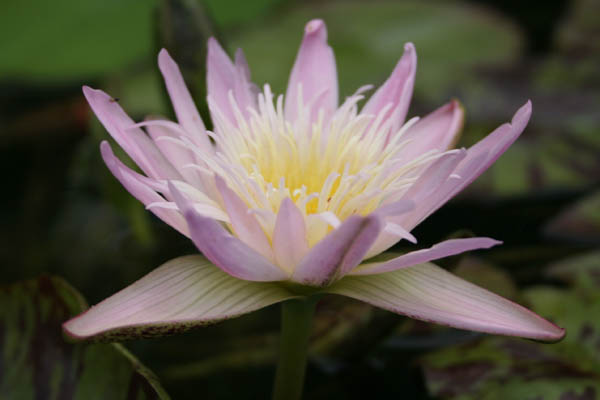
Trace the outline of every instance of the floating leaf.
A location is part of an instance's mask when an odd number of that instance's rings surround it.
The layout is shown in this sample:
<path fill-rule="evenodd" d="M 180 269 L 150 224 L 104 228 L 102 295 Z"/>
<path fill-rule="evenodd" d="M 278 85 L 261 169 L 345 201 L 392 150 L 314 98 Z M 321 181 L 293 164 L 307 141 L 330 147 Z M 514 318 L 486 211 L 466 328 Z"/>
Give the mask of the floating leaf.
<path fill-rule="evenodd" d="M 151 19 L 155 1 L 131 1 L 109 0 L 98 2 L 71 0 L 58 0 L 49 2 L 44 0 L 32 0 L 25 2 L 17 0 L 7 0 L 2 2 L 2 11 L 0 15 L 0 51 L 3 56 L 0 61 L 0 74 L 24 79 L 39 80 L 76 80 L 115 71 L 139 59 L 149 55 L 151 48 Z"/>
<path fill-rule="evenodd" d="M 587 295 L 596 296 L 600 296 L 600 251 L 592 251 L 558 261 L 549 266 L 547 272 L 548 276 L 560 279 L 570 284 Z"/>
<path fill-rule="evenodd" d="M 221 270 L 201 255 L 190 255 L 176 258 L 168 261 L 134 283 L 94 306 L 86 312 L 66 322 L 63 327 L 66 334 L 76 340 L 117 341 L 147 337 L 158 337 L 182 332 L 236 317 L 297 296 L 293 293 L 271 282 L 256 282 L 237 279 Z"/>
<path fill-rule="evenodd" d="M 577 286 L 570 290 L 540 286 L 526 290 L 522 296 L 535 312 L 548 316 L 559 325 L 565 327 L 568 334 L 561 343 L 550 345 L 516 339 L 493 337 L 484 338 L 475 343 L 452 347 L 428 354 L 421 360 L 430 393 L 440 398 L 468 400 L 473 399 L 493 400 L 498 399 L 540 399 L 549 400 L 580 399 L 594 399 L 600 391 L 600 323 L 596 316 L 600 314 L 600 297 L 586 295 Z M 584 258 L 577 258 L 552 267 L 552 276 L 559 276 L 571 282 L 576 282 L 575 277 L 586 271 L 593 271 L 591 261 L 598 255 L 591 255 Z"/>
<path fill-rule="evenodd" d="M 70 317 L 86 309 L 85 301 L 72 287 L 59 278 L 43 276 L 37 279 L 19 283 L 0 289 L 0 399 L 69 399 L 80 400 L 129 399 L 168 399 L 169 397 L 159 384 L 156 377 L 121 345 L 75 345 L 66 342 L 62 335 L 61 324 Z"/>

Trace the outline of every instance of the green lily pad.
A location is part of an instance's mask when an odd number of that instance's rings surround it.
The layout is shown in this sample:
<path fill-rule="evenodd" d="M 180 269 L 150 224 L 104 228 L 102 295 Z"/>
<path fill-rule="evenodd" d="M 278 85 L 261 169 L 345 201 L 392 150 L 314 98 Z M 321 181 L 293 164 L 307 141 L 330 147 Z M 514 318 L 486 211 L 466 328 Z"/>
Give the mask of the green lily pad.
<path fill-rule="evenodd" d="M 551 277 L 559 279 L 570 284 L 587 296 L 600 296 L 600 251 L 594 251 L 582 254 L 558 261 L 550 265 L 547 270 L 547 275 Z"/>
<path fill-rule="evenodd" d="M 204 0 L 205 3 L 216 23 L 225 28 L 231 28 L 235 29 L 239 24 L 258 18 L 271 10 L 275 7 L 280 5 L 287 0 L 255 0 L 250 2 L 246 0 L 230 0 L 226 1 L 218 0 Z"/>
<path fill-rule="evenodd" d="M 534 117 L 523 137 L 516 142 L 491 168 L 491 172 L 484 175 L 475 184 L 475 188 L 503 196 L 527 193 L 534 193 L 542 189 L 554 189 L 558 188 L 576 190 L 596 183 L 600 164 L 597 156 L 600 146 L 597 135 L 591 135 L 598 129 L 593 126 L 579 131 L 567 122 L 553 128 L 547 128 Z M 542 114 L 551 110 L 542 110 L 533 114 Z"/>
<path fill-rule="evenodd" d="M 511 114 L 519 103 L 530 97 L 533 102 L 532 118 L 522 137 L 498 160 L 488 173 L 474 183 L 472 187 L 488 194 L 506 196 L 537 194 L 541 191 L 577 190 L 598 185 L 600 173 L 600 141 L 597 133 L 600 125 L 600 116 L 597 111 L 600 100 L 597 73 L 600 67 L 600 37 L 597 18 L 600 3 L 594 0 L 577 0 L 569 4 L 569 9 L 555 33 L 555 48 L 550 54 L 530 56 L 510 65 L 489 70 L 473 76 L 473 83 L 464 87 L 465 91 L 460 96 L 471 112 L 467 121 L 463 144 L 470 144 L 481 138 L 493 128 L 490 117 L 499 122 Z M 487 119 L 481 119 L 486 110 L 490 110 Z M 484 90 L 473 90 L 472 86 L 478 86 Z"/>
<path fill-rule="evenodd" d="M 115 71 L 149 55 L 152 42 L 151 28 L 152 14 L 156 1 L 131 1 L 107 0 L 102 2 L 70 0 L 58 0 L 54 1 L 32 0 L 24 2 L 19 0 L 4 0 L 0 17 L 0 52 L 3 56 L 0 60 L 0 75 L 29 80 L 60 81 L 75 81 L 90 76 L 95 76 Z"/>
<path fill-rule="evenodd" d="M 83 400 L 124 399 L 170 399 L 155 376 L 121 345 L 84 345 L 67 343 L 62 336 L 61 324 L 70 317 L 87 309 L 85 302 L 78 292 L 60 278 L 43 276 L 37 279 L 14 284 L 0 289 L 0 367 L 0 399 L 79 399 Z"/>
<path fill-rule="evenodd" d="M 443 399 L 482 399 L 486 400 L 505 399 L 542 399 L 546 400 L 583 399 L 595 399 L 600 390 L 600 322 L 597 317 L 600 313 L 600 297 L 587 295 L 576 285 L 570 289 L 561 289 L 545 286 L 534 287 L 523 292 L 521 296 L 532 309 L 545 317 L 549 318 L 567 330 L 567 335 L 562 342 L 555 344 L 543 344 L 514 338 L 496 337 L 485 337 L 476 342 L 444 349 L 430 353 L 421 359 L 427 385 L 431 394 Z M 569 277 L 566 281 L 575 282 L 571 274 L 565 273 L 568 269 L 579 272 L 589 270 L 589 257 L 584 260 L 580 258 L 554 267 L 552 276 Z"/>

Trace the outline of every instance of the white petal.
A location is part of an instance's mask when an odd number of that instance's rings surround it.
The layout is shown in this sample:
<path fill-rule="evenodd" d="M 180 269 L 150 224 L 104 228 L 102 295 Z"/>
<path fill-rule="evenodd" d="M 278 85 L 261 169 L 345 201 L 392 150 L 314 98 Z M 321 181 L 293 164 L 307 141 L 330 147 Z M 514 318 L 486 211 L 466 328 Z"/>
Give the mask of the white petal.
<path fill-rule="evenodd" d="M 554 341 L 564 337 L 564 330 L 519 305 L 459 278 L 432 264 L 421 264 L 413 267 L 382 274 L 363 276 L 348 276 L 328 287 L 327 292 L 351 297 L 384 309 L 413 318 L 429 322 L 433 322 L 458 328 L 497 334 L 517 336 L 541 340 Z"/>
<path fill-rule="evenodd" d="M 196 255 L 177 258 L 164 264 L 138 281 L 65 323 L 63 327 L 66 334 L 75 339 L 119 341 L 136 338 L 160 336 L 177 333 L 251 312 L 269 305 L 294 297 L 290 292 L 274 284 L 244 281 L 230 276 L 212 264 L 202 256 Z"/>

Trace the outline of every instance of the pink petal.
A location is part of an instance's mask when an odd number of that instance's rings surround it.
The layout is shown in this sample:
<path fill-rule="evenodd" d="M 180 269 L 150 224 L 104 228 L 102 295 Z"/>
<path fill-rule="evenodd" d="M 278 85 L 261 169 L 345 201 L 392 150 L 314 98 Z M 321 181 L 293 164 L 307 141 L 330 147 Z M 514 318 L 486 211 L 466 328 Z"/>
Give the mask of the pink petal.
<path fill-rule="evenodd" d="M 291 272 L 298 265 L 309 249 L 306 234 L 306 228 L 303 215 L 290 198 L 285 198 L 282 202 L 277 216 L 273 233 L 273 247 L 277 263 Z"/>
<path fill-rule="evenodd" d="M 173 184 L 169 183 L 169 189 L 177 205 L 184 215 L 187 222 L 191 237 L 194 243 L 204 256 L 224 271 L 237 278 L 252 281 L 277 281 L 286 279 L 287 275 L 283 270 L 272 263 L 243 242 L 229 233 L 220 223 L 211 218 L 203 217 L 195 211 L 192 204 L 177 190 Z"/>
<path fill-rule="evenodd" d="M 428 203 L 428 207 L 419 209 L 420 215 L 407 228 L 411 229 L 434 212 L 449 200 L 461 191 L 478 177 L 502 155 L 519 136 L 523 131 L 527 124 L 531 115 L 531 102 L 529 101 L 517 111 L 510 124 L 503 124 L 485 138 L 467 150 L 467 155 L 459 164 L 454 172 L 459 178 L 457 179 L 448 179 L 431 197 Z"/>
<path fill-rule="evenodd" d="M 302 284 L 314 286 L 323 286 L 344 275 L 361 262 L 365 254 L 377 236 L 382 227 L 381 219 L 376 216 L 363 217 L 355 215 L 345 220 L 340 227 L 334 230 L 314 246 L 297 267 L 294 272 L 291 279 Z"/>
<path fill-rule="evenodd" d="M 512 119 L 510 124 L 504 124 L 491 133 L 479 142 L 468 149 L 467 157 L 463 161 L 457 169 L 457 173 L 463 177 L 463 182 L 455 189 L 454 194 L 461 190 L 473 181 L 493 164 L 514 142 L 521 134 L 527 125 L 531 116 L 532 108 L 531 101 L 527 101 L 515 114 Z M 478 166 L 475 170 L 468 170 L 460 167 L 466 166 L 472 159 L 483 153 L 488 153 L 486 161 Z"/>
<path fill-rule="evenodd" d="M 229 93 L 232 93 L 239 109 L 244 116 L 249 116 L 248 107 L 256 108 L 257 98 L 253 90 L 253 85 L 250 80 L 250 72 L 246 61 L 241 50 L 236 51 L 236 55 L 235 66 L 216 39 L 211 37 L 208 41 L 207 70 L 207 90 L 210 97 L 233 125 L 237 125 L 236 115 L 229 98 Z"/>
<path fill-rule="evenodd" d="M 399 216 L 414 210 L 416 205 L 414 201 L 410 199 L 402 199 L 397 201 L 386 204 L 376 209 L 374 213 L 380 217 L 384 217 Z"/>
<path fill-rule="evenodd" d="M 459 254 L 468 251 L 479 249 L 486 249 L 502 243 L 493 239 L 482 238 L 453 239 L 441 242 L 429 248 L 410 252 L 400 256 L 384 262 L 366 263 L 351 271 L 350 275 L 369 275 L 389 272 L 434 260 Z"/>
<path fill-rule="evenodd" d="M 285 98 L 285 115 L 287 120 L 295 122 L 298 112 L 298 102 L 299 86 L 301 85 L 303 105 L 312 104 L 311 118 L 315 121 L 321 108 L 327 116 L 331 115 L 338 106 L 338 87 L 336 65 L 333 50 L 328 46 L 326 24 L 321 20 L 315 19 L 308 22 L 305 28 L 304 37 L 291 72 Z"/>
<path fill-rule="evenodd" d="M 216 187 L 221 195 L 226 211 L 229 216 L 235 235 L 243 242 L 270 260 L 274 260 L 273 252 L 269 240 L 254 215 L 250 213 L 247 205 L 231 190 L 220 176 L 215 176 Z"/>
<path fill-rule="evenodd" d="M 102 156 L 107 166 L 112 173 L 129 192 L 132 195 L 146 206 L 153 203 L 166 201 L 158 193 L 147 184 L 147 178 L 133 171 L 120 161 L 114 154 L 108 142 L 103 140 L 100 147 Z M 162 220 L 186 236 L 189 236 L 187 226 L 184 218 L 178 211 L 160 208 L 152 208 L 151 211 Z"/>
<path fill-rule="evenodd" d="M 196 163 L 193 153 L 188 149 L 166 138 L 175 139 L 180 139 L 179 133 L 162 125 L 146 125 L 146 130 L 154 142 L 161 152 L 167 159 L 187 181 L 197 186 L 201 186 L 201 181 L 196 171 L 184 166 Z"/>
<path fill-rule="evenodd" d="M 236 72 L 234 86 L 234 94 L 240 110 L 244 116 L 248 117 L 250 114 L 247 107 L 251 107 L 257 110 L 257 102 L 259 89 L 251 80 L 250 69 L 242 49 L 238 48 L 235 54 L 235 64 L 234 64 Z"/>
<path fill-rule="evenodd" d="M 391 103 L 392 107 L 384 121 L 390 118 L 392 119 L 392 134 L 398 131 L 404 122 L 408 111 L 413 90 L 415 78 L 417 61 L 415 48 L 412 43 L 407 43 L 404 48 L 404 53 L 388 80 L 377 90 L 361 110 L 361 114 L 365 114 L 378 115 L 382 109 L 383 109 Z"/>
<path fill-rule="evenodd" d="M 410 212 L 398 215 L 387 217 L 385 221 L 399 226 L 408 232 L 410 232 L 416 224 L 431 207 L 431 203 L 435 201 L 435 195 L 449 178 L 461 160 L 465 159 L 466 153 L 464 150 L 455 150 L 455 151 L 444 154 L 427 167 L 427 168 L 413 184 L 403 195 L 402 199 L 405 201 L 411 200 L 416 206 Z M 383 230 L 369 251 L 366 257 L 369 258 L 378 254 L 386 250 L 399 241 L 401 237 L 387 230 Z"/>
<path fill-rule="evenodd" d="M 132 128 L 134 123 L 115 100 L 101 90 L 96 90 L 84 85 L 83 92 L 92 109 L 100 121 L 110 134 L 140 168 L 149 176 L 158 179 L 181 179 L 180 175 L 164 157 L 156 147 L 150 138 L 140 128 Z"/>
<path fill-rule="evenodd" d="M 205 127 L 191 95 L 185 83 L 178 66 L 168 53 L 166 49 L 162 49 L 159 53 L 158 62 L 160 70 L 162 74 L 178 120 L 181 125 L 188 134 L 189 139 L 200 148 L 207 151 L 211 150 L 212 146 L 205 131 Z"/>
<path fill-rule="evenodd" d="M 162 336 L 185 331 L 192 328 L 217 322 L 251 312 L 269 305 L 294 297 L 290 292 L 276 284 L 240 280 L 232 277 L 223 272 L 199 255 L 182 257 L 169 261 L 136 282 L 62 325 L 64 332 L 72 338 L 99 341 L 120 341 L 137 338 Z"/>
<path fill-rule="evenodd" d="M 421 119 L 404 133 L 403 139 L 411 141 L 400 152 L 397 157 L 405 157 L 408 159 L 413 159 L 429 151 L 433 150 L 446 151 L 456 142 L 458 134 L 462 128 L 464 120 L 464 111 L 458 102 L 454 100 Z"/>
<path fill-rule="evenodd" d="M 453 327 L 496 334 L 518 336 L 534 339 L 552 341 L 561 339 L 564 335 L 564 329 L 560 328 L 521 306 L 461 279 L 434 265 L 428 263 L 383 274 L 363 276 L 348 276 L 328 287 L 327 292 L 351 297 L 393 312 L 424 321 L 437 323 Z"/>

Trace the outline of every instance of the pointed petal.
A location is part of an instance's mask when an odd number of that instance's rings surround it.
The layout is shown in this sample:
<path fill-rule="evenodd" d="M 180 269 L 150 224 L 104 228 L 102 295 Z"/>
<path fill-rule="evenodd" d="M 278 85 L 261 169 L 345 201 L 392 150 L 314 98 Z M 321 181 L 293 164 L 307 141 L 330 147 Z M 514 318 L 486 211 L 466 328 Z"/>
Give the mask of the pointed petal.
<path fill-rule="evenodd" d="M 397 239 L 393 239 L 394 242 L 396 242 L 400 239 L 404 239 L 416 245 L 417 241 L 415 236 L 401 226 L 395 223 L 391 222 L 387 222 L 382 233 L 389 234 L 396 237 Z M 368 258 L 369 256 L 365 257 Z M 378 254 L 380 253 L 375 253 Z"/>
<path fill-rule="evenodd" d="M 303 215 L 290 198 L 285 198 L 282 202 L 276 218 L 275 227 L 273 233 L 273 247 L 277 264 L 292 272 L 309 250 L 306 235 L 306 228 Z"/>
<path fill-rule="evenodd" d="M 448 180 L 460 161 L 464 159 L 466 155 L 465 149 L 449 152 L 441 156 L 430 165 L 427 168 L 411 186 L 403 196 L 404 201 L 411 200 L 416 206 L 407 213 L 391 216 L 384 220 L 388 223 L 395 224 L 394 230 L 390 229 L 384 229 L 381 233 L 368 252 L 366 258 L 370 258 L 386 250 L 399 241 L 403 237 L 394 232 L 400 228 L 409 233 L 423 217 L 432 207 L 432 202 L 436 201 L 436 194 L 441 190 L 440 188 Z"/>
<path fill-rule="evenodd" d="M 457 149 L 445 153 L 431 163 L 419 177 L 409 188 L 404 195 L 404 198 L 413 200 L 417 205 L 416 210 L 424 206 L 428 203 L 428 199 L 439 187 L 443 185 L 457 168 L 461 161 L 465 159 L 467 155 L 466 149 Z"/>
<path fill-rule="evenodd" d="M 530 100 L 525 105 L 520 108 L 515 114 L 510 124 L 506 123 L 496 129 L 485 138 L 467 150 L 467 155 L 458 165 L 453 173 L 459 179 L 448 179 L 430 198 L 426 207 L 422 207 L 419 211 L 419 218 L 411 222 L 407 228 L 411 229 L 438 209 L 449 200 L 461 191 L 478 177 L 498 159 L 519 136 L 525 128 L 530 118 L 532 109 Z"/>
<path fill-rule="evenodd" d="M 457 170 L 458 174 L 463 177 L 463 182 L 455 189 L 454 193 L 456 193 L 469 184 L 486 170 L 508 149 L 521 134 L 527 125 L 531 116 L 532 108 L 531 101 L 527 101 L 515 114 L 510 123 L 502 125 L 479 142 L 468 149 L 467 157 L 463 161 Z M 484 163 L 482 163 L 474 170 L 461 169 L 460 166 L 465 166 L 472 159 L 483 153 L 487 153 L 488 155 Z"/>
<path fill-rule="evenodd" d="M 234 64 L 215 38 L 211 37 L 208 41 L 207 68 L 207 88 L 208 94 L 218 107 L 220 111 L 224 114 L 233 125 L 237 125 L 235 114 L 229 98 L 229 93 L 232 92 L 233 96 L 237 103 L 239 110 L 246 116 L 249 114 L 247 110 L 248 106 L 256 107 L 256 97 L 253 92 L 253 86 L 250 80 L 250 72 L 246 61 L 240 49 L 236 53 L 236 59 Z"/>
<path fill-rule="evenodd" d="M 166 49 L 162 49 L 159 53 L 158 61 L 159 67 L 164 79 L 175 113 L 180 124 L 188 134 L 189 139 L 202 149 L 207 151 L 213 148 L 206 134 L 206 130 L 196 106 L 188 89 L 178 66 L 168 53 Z"/>
<path fill-rule="evenodd" d="M 257 102 L 259 89 L 251 80 L 250 69 L 242 49 L 238 48 L 235 54 L 235 61 L 234 65 L 236 70 L 234 92 L 236 100 L 241 111 L 244 116 L 248 117 L 250 114 L 247 107 L 251 107 L 257 110 Z"/>
<path fill-rule="evenodd" d="M 520 135 L 528 124 L 532 110 L 532 106 L 530 101 L 529 101 L 519 109 L 513 117 L 510 124 L 504 124 L 467 150 L 467 156 L 461 163 L 457 169 L 457 174 L 462 177 L 460 184 L 455 186 L 450 196 L 453 196 L 473 181 L 495 162 L 512 144 Z M 466 168 L 470 161 L 482 154 L 487 154 L 485 161 L 478 164 L 476 168 Z"/>
<path fill-rule="evenodd" d="M 295 270 L 291 279 L 302 284 L 314 286 L 324 286 L 345 274 L 359 264 L 382 228 L 382 224 L 380 218 L 374 215 L 367 217 L 363 217 L 354 215 L 345 220 L 340 227 L 334 230 L 312 248 Z"/>
<path fill-rule="evenodd" d="M 403 199 L 384 205 L 376 209 L 374 213 L 380 217 L 384 217 L 397 216 L 404 214 L 413 210 L 416 206 L 415 202 L 410 199 Z"/>
<path fill-rule="evenodd" d="M 407 43 L 404 48 L 404 53 L 388 80 L 377 90 L 361 110 L 361 114 L 367 114 L 378 115 L 380 111 L 390 104 L 393 104 L 384 121 L 390 118 L 393 120 L 391 133 L 397 132 L 404 122 L 406 117 L 412 96 L 415 78 L 417 61 L 415 49 L 413 43 Z"/>
<path fill-rule="evenodd" d="M 455 276 L 441 268 L 428 263 L 383 274 L 364 276 L 348 276 L 328 287 L 327 292 L 351 297 L 390 311 L 424 321 L 437 323 L 453 327 L 496 334 L 518 336 L 539 340 L 554 341 L 564 337 L 564 330 L 523 307 Z"/>
<path fill-rule="evenodd" d="M 202 187 L 202 183 L 196 171 L 185 166 L 196 163 L 193 153 L 181 143 L 179 132 L 169 128 L 165 125 L 152 124 L 146 126 L 146 130 L 155 144 L 168 161 L 170 162 L 186 181 L 198 187 Z"/>
<path fill-rule="evenodd" d="M 179 208 L 183 213 L 187 222 L 191 237 L 197 248 L 213 263 L 227 273 L 237 278 L 252 281 L 277 281 L 286 279 L 287 275 L 283 270 L 272 263 L 243 242 L 229 233 L 219 222 L 202 216 L 195 211 L 192 203 L 170 182 L 169 189 Z"/>
<path fill-rule="evenodd" d="M 393 222 L 400 224 L 410 232 L 418 223 L 422 221 L 427 213 L 436 203 L 443 189 L 444 185 L 454 185 L 457 181 L 453 176 L 461 162 L 466 158 L 467 154 L 466 149 L 458 149 L 446 153 L 431 164 L 427 168 L 407 191 L 403 197 L 413 200 L 418 205 L 412 212 L 393 219 Z"/>
<path fill-rule="evenodd" d="M 421 119 L 411 127 L 403 134 L 403 139 L 411 141 L 401 151 L 396 157 L 405 157 L 408 159 L 413 159 L 429 151 L 434 150 L 446 151 L 457 141 L 457 137 L 463 126 L 464 120 L 464 112 L 458 101 L 454 100 Z"/>
<path fill-rule="evenodd" d="M 111 172 L 125 188 L 132 195 L 146 206 L 158 202 L 163 202 L 166 200 L 161 196 L 144 181 L 149 179 L 141 175 L 130 169 L 115 156 L 108 142 L 103 140 L 100 147 L 102 156 L 105 163 Z M 176 210 L 172 210 L 161 208 L 152 208 L 151 211 L 162 220 L 186 236 L 189 236 L 187 227 L 184 217 Z"/>
<path fill-rule="evenodd" d="M 244 281 L 230 276 L 220 270 L 199 254 L 177 258 L 169 261 L 136 282 L 62 325 L 64 332 L 72 338 L 80 340 L 107 341 L 119 341 L 138 338 L 162 336 L 182 332 L 197 327 L 236 317 L 293 297 L 291 293 L 275 284 Z"/>
<path fill-rule="evenodd" d="M 238 238 L 269 260 L 274 260 L 272 249 L 268 239 L 254 215 L 248 212 L 249 210 L 246 204 L 231 190 L 220 176 L 216 175 L 215 180 L 216 186 L 220 193 L 235 234 Z"/>
<path fill-rule="evenodd" d="M 400 256 L 384 262 L 369 263 L 363 264 L 351 271 L 350 275 L 369 275 L 389 272 L 446 257 L 477 249 L 486 249 L 502 243 L 493 239 L 484 237 L 480 238 L 453 239 L 441 242 L 429 248 L 410 252 Z"/>
<path fill-rule="evenodd" d="M 129 117 L 115 100 L 103 91 L 84 86 L 83 92 L 90 106 L 100 121 L 109 133 L 138 166 L 149 176 L 158 179 L 181 179 L 180 175 L 158 150 L 150 138 L 140 128 L 132 128 L 134 121 Z"/>
<path fill-rule="evenodd" d="M 336 65 L 333 50 L 327 45 L 327 32 L 325 24 L 322 20 L 315 19 L 308 22 L 305 28 L 304 37 L 291 72 L 285 98 L 285 115 L 287 120 L 294 121 L 298 115 L 299 86 L 301 86 L 303 102 L 302 106 L 313 102 L 311 117 L 314 121 L 318 115 L 319 109 L 323 109 L 326 116 L 334 112 L 338 104 L 338 87 Z"/>

